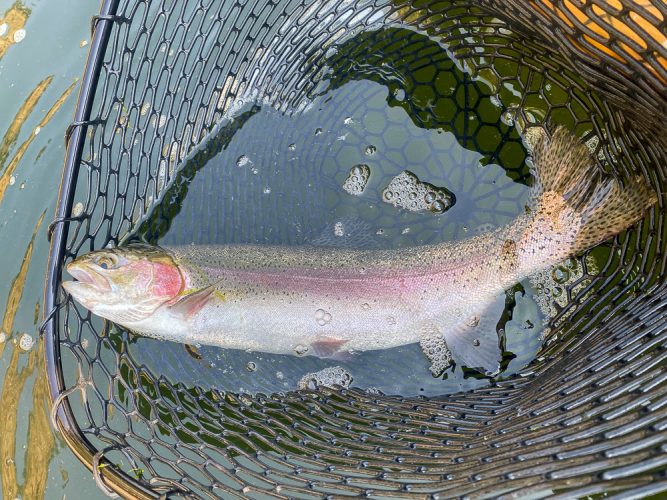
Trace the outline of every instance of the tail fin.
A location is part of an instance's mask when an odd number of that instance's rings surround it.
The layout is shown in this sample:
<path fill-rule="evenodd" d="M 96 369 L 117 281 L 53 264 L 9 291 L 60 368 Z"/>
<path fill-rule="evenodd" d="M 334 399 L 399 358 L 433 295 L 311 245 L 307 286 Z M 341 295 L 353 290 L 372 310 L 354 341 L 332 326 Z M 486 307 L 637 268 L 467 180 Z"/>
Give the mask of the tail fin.
<path fill-rule="evenodd" d="M 533 219 L 528 231 L 538 233 L 529 238 L 533 244 L 554 246 L 552 250 L 547 249 L 547 255 L 561 260 L 590 248 L 623 231 L 642 218 L 648 208 L 657 201 L 657 196 L 641 177 L 627 181 L 624 186 L 616 179 L 605 176 L 593 167 L 588 148 L 575 136 L 563 127 L 558 127 L 549 141 L 544 134 L 537 140 L 533 152 L 533 174 L 536 179 L 532 194 Z"/>

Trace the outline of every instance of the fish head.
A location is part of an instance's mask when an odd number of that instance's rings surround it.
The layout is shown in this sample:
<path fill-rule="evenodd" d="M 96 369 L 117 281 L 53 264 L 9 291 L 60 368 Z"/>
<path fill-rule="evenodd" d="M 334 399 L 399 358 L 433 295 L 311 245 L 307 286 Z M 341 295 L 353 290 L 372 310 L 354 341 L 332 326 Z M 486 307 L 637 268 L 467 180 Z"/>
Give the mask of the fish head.
<path fill-rule="evenodd" d="M 175 299 L 184 288 L 185 280 L 172 256 L 166 251 L 158 247 L 136 243 L 121 247 L 95 251 L 84 255 L 67 264 L 66 271 L 77 281 L 67 281 L 62 283 L 63 288 L 78 302 L 93 313 L 122 325 L 130 326 L 148 318 L 161 306 Z"/>

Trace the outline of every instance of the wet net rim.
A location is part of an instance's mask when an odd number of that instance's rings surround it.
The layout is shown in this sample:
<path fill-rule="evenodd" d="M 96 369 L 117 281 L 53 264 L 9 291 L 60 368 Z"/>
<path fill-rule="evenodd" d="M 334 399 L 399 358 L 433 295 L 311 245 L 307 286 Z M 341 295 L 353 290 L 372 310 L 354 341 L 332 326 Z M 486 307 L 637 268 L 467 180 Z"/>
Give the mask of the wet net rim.
<path fill-rule="evenodd" d="M 65 391 L 59 342 L 58 338 L 59 308 L 57 304 L 63 260 L 73 200 L 71 192 L 74 188 L 82 156 L 84 140 L 106 48 L 108 43 L 113 23 L 121 21 L 115 16 L 120 0 L 103 0 L 99 13 L 91 19 L 91 42 L 75 110 L 74 119 L 65 133 L 65 161 L 59 191 L 55 217 L 49 229 L 50 245 L 44 297 L 44 321 L 39 330 L 44 335 L 46 376 L 49 389 L 52 424 L 59 432 L 77 458 L 93 473 L 97 485 L 112 497 L 119 493 L 132 498 L 159 498 L 156 494 L 132 477 L 113 467 L 104 467 L 104 453 L 110 450 L 97 450 L 84 435 L 74 416 L 68 400 L 69 391 Z"/>

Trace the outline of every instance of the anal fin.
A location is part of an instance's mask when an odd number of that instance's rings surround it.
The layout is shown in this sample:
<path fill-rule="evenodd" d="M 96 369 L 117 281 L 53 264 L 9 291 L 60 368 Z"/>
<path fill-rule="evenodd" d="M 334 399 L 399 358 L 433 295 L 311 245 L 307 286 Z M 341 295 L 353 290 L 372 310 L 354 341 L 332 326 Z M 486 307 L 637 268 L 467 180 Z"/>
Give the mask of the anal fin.
<path fill-rule="evenodd" d="M 500 373 L 503 349 L 503 338 L 496 329 L 505 307 L 505 293 L 503 292 L 496 297 L 493 302 L 477 307 L 469 308 L 456 321 L 444 327 L 444 336 L 447 346 L 451 349 L 454 360 L 461 364 L 492 378 Z"/>

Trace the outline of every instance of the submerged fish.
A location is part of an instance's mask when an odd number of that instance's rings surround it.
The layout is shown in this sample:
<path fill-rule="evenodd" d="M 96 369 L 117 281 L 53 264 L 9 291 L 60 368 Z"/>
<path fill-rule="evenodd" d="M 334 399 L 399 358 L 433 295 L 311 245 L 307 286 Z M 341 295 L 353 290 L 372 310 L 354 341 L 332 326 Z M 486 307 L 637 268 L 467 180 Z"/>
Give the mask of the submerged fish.
<path fill-rule="evenodd" d="M 655 193 L 639 178 L 622 185 L 615 179 L 603 178 L 591 164 L 588 150 L 571 133 L 560 127 L 549 141 L 545 135 L 539 139 L 533 151 L 534 181 L 529 209 L 506 227 L 459 242 L 388 250 L 240 245 L 161 248 L 142 244 L 91 252 L 68 264 L 67 271 L 77 280 L 63 283 L 65 290 L 90 311 L 142 335 L 191 344 L 202 344 L 275 353 L 335 357 L 351 352 L 373 350 L 420 342 L 436 375 L 448 367 L 450 350 L 456 362 L 492 376 L 500 371 L 502 343 L 496 330 L 497 317 L 489 311 L 509 287 L 528 276 L 603 242 L 635 223 L 656 200 Z"/>

